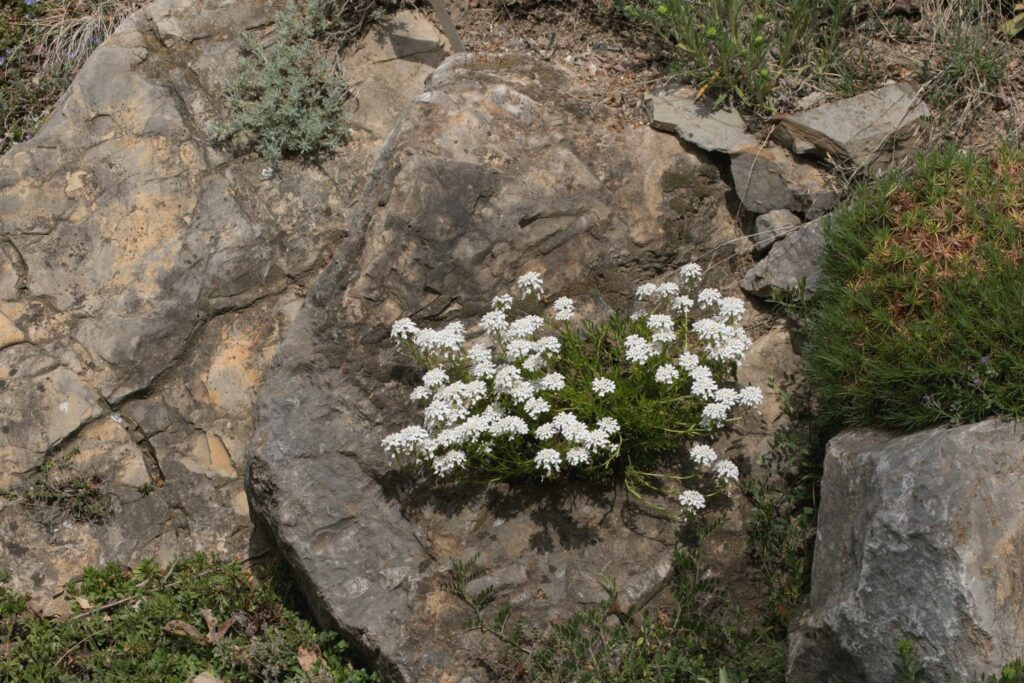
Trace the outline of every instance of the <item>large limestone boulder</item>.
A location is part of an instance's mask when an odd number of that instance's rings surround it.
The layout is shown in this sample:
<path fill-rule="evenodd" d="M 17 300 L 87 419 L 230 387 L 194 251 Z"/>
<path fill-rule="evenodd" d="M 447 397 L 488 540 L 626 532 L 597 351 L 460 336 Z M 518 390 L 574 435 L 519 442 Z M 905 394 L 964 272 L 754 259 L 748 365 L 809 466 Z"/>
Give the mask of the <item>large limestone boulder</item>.
<path fill-rule="evenodd" d="M 268 34 L 277 5 L 264 1 L 160 0 L 136 13 L 93 53 L 45 126 L 32 141 L 18 145 L 0 160 L 0 486 L 15 493 L 0 499 L 0 567 L 12 571 L 14 589 L 31 593 L 39 609 L 57 608 L 60 588 L 86 564 L 152 558 L 162 561 L 196 549 L 248 554 L 252 529 L 240 474 L 252 428 L 257 388 L 283 333 L 299 309 L 306 290 L 346 232 L 348 215 L 390 125 L 446 53 L 442 38 L 423 16 L 405 12 L 367 37 L 342 63 L 352 69 L 358 102 L 353 101 L 354 142 L 312 165 L 286 161 L 271 180 L 261 180 L 262 163 L 256 158 L 237 159 L 210 144 L 208 133 L 222 109 L 221 84 L 232 75 L 242 30 Z M 65 476 L 97 481 L 108 513 L 101 524 L 25 503 L 18 494 L 42 484 L 56 463 Z"/>
<path fill-rule="evenodd" d="M 713 166 L 685 151 L 674 137 L 646 129 L 615 130 L 573 97 L 577 86 L 564 70 L 525 57 L 461 55 L 444 63 L 392 132 L 343 243 L 290 328 L 260 394 L 258 426 L 251 448 L 248 490 L 254 516 L 284 552 L 319 618 L 338 627 L 390 682 L 488 680 L 476 661 L 500 644 L 465 628 L 467 609 L 443 588 L 450 562 L 476 556 L 487 573 L 474 588 L 492 585 L 526 623 L 541 627 L 605 598 L 604 582 L 614 580 L 620 591 L 619 609 L 651 601 L 669 572 L 676 524 L 646 516 L 627 503 L 622 489 L 555 486 L 442 487 L 395 474 L 381 449 L 380 438 L 415 417 L 407 397 L 416 380 L 415 370 L 387 338 L 392 321 L 407 314 L 428 325 L 478 315 L 489 309 L 491 297 L 528 269 L 543 271 L 551 290 L 578 297 L 597 310 L 627 301 L 638 282 L 695 258 L 718 261 L 714 277 L 735 292 L 740 266 L 723 245 L 735 245 L 741 235 L 726 206 L 728 189 Z"/>
<path fill-rule="evenodd" d="M 1024 434 L 1020 424 L 995 419 L 952 429 L 939 428 L 902 436 L 859 430 L 845 433 L 830 441 L 825 463 L 809 609 L 792 633 L 788 678 L 789 683 L 887 683 L 894 680 L 896 641 L 906 637 L 913 642 L 929 682 L 946 683 L 993 671 L 1024 653 Z"/>

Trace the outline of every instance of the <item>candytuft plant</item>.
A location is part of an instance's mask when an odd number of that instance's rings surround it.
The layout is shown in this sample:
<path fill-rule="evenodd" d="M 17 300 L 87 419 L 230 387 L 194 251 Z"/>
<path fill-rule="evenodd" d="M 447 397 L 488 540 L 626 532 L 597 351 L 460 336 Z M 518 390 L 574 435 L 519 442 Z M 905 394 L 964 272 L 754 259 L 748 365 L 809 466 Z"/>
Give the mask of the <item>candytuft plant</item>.
<path fill-rule="evenodd" d="M 439 330 L 422 329 L 407 317 L 394 323 L 392 337 L 426 372 L 411 398 L 424 406 L 422 424 L 406 427 L 382 440 L 385 451 L 402 463 L 420 466 L 439 478 L 474 478 L 492 481 L 573 476 L 600 478 L 620 474 L 633 495 L 675 493 L 684 511 L 695 512 L 706 506 L 705 494 L 716 492 L 739 477 L 735 463 L 719 457 L 707 443 L 731 418 L 734 411 L 760 403 L 759 388 L 735 386 L 734 369 L 751 342 L 739 323 L 744 302 L 713 289 L 696 290 L 703 271 L 697 264 L 687 264 L 673 281 L 640 285 L 636 297 L 642 305 L 631 315 L 616 313 L 606 320 L 576 322 L 575 303 L 567 297 L 557 298 L 545 313 L 541 302 L 545 290 L 539 273 L 526 273 L 516 282 L 516 295 L 500 294 L 479 322 L 480 337 L 469 340 L 465 323 L 456 321 Z M 690 444 L 687 468 L 675 474 L 654 471 L 686 444 Z"/>

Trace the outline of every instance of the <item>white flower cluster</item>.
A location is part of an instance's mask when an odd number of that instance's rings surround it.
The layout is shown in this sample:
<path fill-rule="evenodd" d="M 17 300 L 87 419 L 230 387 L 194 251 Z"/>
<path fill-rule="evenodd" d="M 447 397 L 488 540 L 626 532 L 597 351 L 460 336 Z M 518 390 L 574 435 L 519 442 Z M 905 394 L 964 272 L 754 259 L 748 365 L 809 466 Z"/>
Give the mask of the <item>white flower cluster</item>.
<path fill-rule="evenodd" d="M 724 425 L 735 409 L 757 405 L 762 395 L 756 387 L 736 388 L 718 385 L 728 366 L 739 362 L 751 343 L 740 324 L 744 302 L 713 289 L 694 290 L 704 273 L 697 264 L 687 264 L 673 281 L 640 285 L 635 297 L 646 306 L 633 316 L 629 335 L 621 339 L 620 360 L 604 374 L 587 375 L 587 367 L 563 366 L 563 334 L 577 315 L 575 302 L 566 296 L 555 300 L 546 316 L 531 314 L 513 317 L 517 301 L 539 303 L 546 292 L 540 273 L 530 272 L 517 279 L 513 294 L 495 296 L 490 310 L 479 319 L 480 338 L 467 343 L 467 326 L 457 321 L 437 330 L 420 328 L 407 317 L 393 323 L 391 337 L 410 351 L 428 369 L 410 397 L 423 405 L 423 424 L 406 427 L 382 440 L 384 449 L 392 458 L 412 459 L 428 466 L 439 478 L 512 453 L 542 477 L 554 477 L 574 469 L 605 465 L 617 456 L 623 429 L 612 415 L 588 423 L 576 413 L 580 392 L 587 396 L 588 415 L 631 399 L 619 398 L 617 381 L 632 381 L 637 372 L 653 381 L 658 396 L 698 398 L 703 432 L 709 434 Z M 709 446 L 696 445 L 689 454 L 695 465 L 725 483 L 738 479 L 735 464 L 719 458 Z M 681 507 L 697 512 L 706 504 L 701 492 L 687 490 L 678 498 Z M 574 386 L 558 370 L 572 372 Z"/>

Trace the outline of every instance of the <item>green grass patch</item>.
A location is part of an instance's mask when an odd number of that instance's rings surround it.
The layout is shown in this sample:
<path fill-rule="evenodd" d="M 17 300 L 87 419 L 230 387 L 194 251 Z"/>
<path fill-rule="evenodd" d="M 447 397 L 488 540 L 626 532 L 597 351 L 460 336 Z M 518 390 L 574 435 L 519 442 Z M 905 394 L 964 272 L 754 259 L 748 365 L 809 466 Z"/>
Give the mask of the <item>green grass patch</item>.
<path fill-rule="evenodd" d="M 773 109 L 773 94 L 783 77 L 798 81 L 834 73 L 840 56 L 840 41 L 843 28 L 853 6 L 849 0 L 643 0 L 624 7 L 627 15 L 646 22 L 673 47 L 676 68 L 684 78 L 699 87 L 720 103 L 731 98 L 754 110 L 769 112 Z"/>
<path fill-rule="evenodd" d="M 177 561 L 164 570 L 148 561 L 131 570 L 117 564 L 85 571 L 83 578 L 65 587 L 72 613 L 65 619 L 43 619 L 29 610 L 25 598 L 3 587 L 6 576 L 0 575 L 0 680 L 23 683 L 65 681 L 163 683 L 167 681 L 187 681 L 200 672 L 209 671 L 228 681 L 287 681 L 295 683 L 367 683 L 377 678 L 351 666 L 344 643 L 334 633 L 320 632 L 300 616 L 287 596 L 291 593 L 281 576 L 256 577 L 242 565 L 199 554 Z"/>
<path fill-rule="evenodd" d="M 841 424 L 912 430 L 942 423 L 965 423 L 996 415 L 1024 415 L 1024 317 L 1020 313 L 1024 285 L 1024 149 L 1005 146 L 990 156 L 944 148 L 919 157 L 913 171 L 892 173 L 857 190 L 846 208 L 834 214 L 828 225 L 823 284 L 809 329 L 808 370 L 819 393 L 822 416 Z"/>

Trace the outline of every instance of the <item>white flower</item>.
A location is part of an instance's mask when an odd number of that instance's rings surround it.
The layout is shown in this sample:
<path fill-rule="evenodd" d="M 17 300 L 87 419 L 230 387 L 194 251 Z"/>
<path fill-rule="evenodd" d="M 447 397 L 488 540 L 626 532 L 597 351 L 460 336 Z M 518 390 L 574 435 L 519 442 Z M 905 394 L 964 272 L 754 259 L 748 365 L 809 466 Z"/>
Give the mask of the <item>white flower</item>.
<path fill-rule="evenodd" d="M 755 386 L 747 386 L 740 390 L 738 403 L 741 405 L 751 407 L 759 405 L 763 400 L 763 395 L 761 389 Z"/>
<path fill-rule="evenodd" d="M 517 404 L 524 404 L 534 397 L 534 387 L 530 382 L 524 381 L 512 387 L 508 394 Z"/>
<path fill-rule="evenodd" d="M 724 423 L 728 415 L 729 406 L 719 403 L 710 403 L 704 406 L 702 413 L 702 422 L 708 425 L 719 426 Z"/>
<path fill-rule="evenodd" d="M 550 448 L 539 450 L 534 459 L 536 468 L 545 470 L 547 476 L 560 471 L 561 460 L 561 456 L 558 451 Z"/>
<path fill-rule="evenodd" d="M 691 511 L 697 511 L 703 509 L 706 505 L 704 496 L 695 490 L 685 490 L 678 498 L 679 504 L 685 509 Z"/>
<path fill-rule="evenodd" d="M 739 392 L 731 388 L 721 388 L 716 391 L 714 398 L 714 401 L 731 408 L 737 404 L 739 400 Z"/>
<path fill-rule="evenodd" d="M 564 376 L 557 372 L 553 372 L 546 375 L 540 380 L 539 385 L 542 390 L 551 391 L 559 391 L 565 387 L 565 381 Z"/>
<path fill-rule="evenodd" d="M 583 430 L 580 434 L 576 442 L 581 443 L 590 451 L 595 451 L 608 450 L 613 446 L 608 432 L 599 428 L 592 430 Z"/>
<path fill-rule="evenodd" d="M 602 377 L 598 377 L 593 380 L 591 384 L 592 389 L 597 396 L 602 398 L 615 391 L 615 383 L 610 379 Z"/>
<path fill-rule="evenodd" d="M 550 410 L 550 404 L 542 398 L 534 397 L 527 400 L 524 405 L 524 409 L 531 418 L 535 419 Z"/>
<path fill-rule="evenodd" d="M 720 460 L 715 464 L 714 468 L 716 476 L 721 480 L 726 481 L 737 481 L 739 476 L 739 471 L 737 467 L 732 461 L 724 460 Z"/>
<path fill-rule="evenodd" d="M 625 340 L 625 359 L 643 366 L 655 353 L 655 349 L 649 341 L 638 335 L 629 335 Z"/>
<path fill-rule="evenodd" d="M 561 297 L 553 303 L 554 315 L 554 319 L 557 321 L 566 321 L 572 319 L 575 313 L 574 303 L 572 299 L 567 297 Z"/>
<path fill-rule="evenodd" d="M 492 301 L 491 309 L 506 311 L 511 308 L 514 300 L 512 296 L 508 294 L 504 294 L 493 297 Z"/>
<path fill-rule="evenodd" d="M 519 368 L 512 365 L 501 365 L 497 370 L 494 377 L 494 386 L 496 393 L 502 394 L 506 394 L 523 381 Z"/>
<path fill-rule="evenodd" d="M 546 336 L 536 341 L 538 353 L 558 354 L 561 350 L 561 346 L 559 340 L 553 336 Z"/>
<path fill-rule="evenodd" d="M 723 299 L 720 291 L 714 288 L 707 288 L 700 291 L 697 296 L 697 302 L 703 307 L 708 308 L 719 303 Z"/>
<path fill-rule="evenodd" d="M 610 435 L 612 435 L 619 432 L 620 426 L 617 420 L 612 417 L 605 417 L 598 420 L 597 424 L 598 428 Z"/>
<path fill-rule="evenodd" d="M 558 433 L 558 428 L 552 423 L 546 423 L 539 426 L 533 431 L 536 438 L 540 440 L 547 440 L 555 437 Z"/>
<path fill-rule="evenodd" d="M 576 466 L 590 463 L 590 455 L 586 449 L 578 447 L 575 447 L 568 450 L 566 454 L 566 462 L 571 466 Z"/>
<path fill-rule="evenodd" d="M 719 457 L 712 447 L 704 444 L 699 444 L 692 447 L 690 451 L 690 457 L 697 466 L 707 467 L 713 464 Z"/>
<path fill-rule="evenodd" d="M 675 332 L 671 330 L 658 330 L 652 334 L 652 341 L 660 343 L 669 343 L 676 340 L 677 336 Z"/>
<path fill-rule="evenodd" d="M 711 399 L 718 390 L 718 386 L 714 379 L 711 370 L 702 365 L 699 365 L 689 372 L 692 379 L 691 390 L 693 394 L 705 399 Z"/>
<path fill-rule="evenodd" d="M 434 368 L 425 373 L 422 379 L 423 386 L 431 389 L 446 383 L 448 380 L 448 376 L 444 369 L 440 368 Z"/>
<path fill-rule="evenodd" d="M 673 299 L 671 306 L 672 310 L 676 312 L 681 312 L 688 313 L 692 308 L 695 302 L 688 296 L 682 295 Z"/>
<path fill-rule="evenodd" d="M 636 291 L 636 298 L 641 301 L 647 300 L 657 292 L 657 284 L 649 282 L 639 286 Z"/>
<path fill-rule="evenodd" d="M 573 413 L 563 412 L 555 416 L 552 421 L 565 439 L 573 443 L 581 444 L 585 442 L 588 431 L 586 427 Z"/>
<path fill-rule="evenodd" d="M 693 263 L 689 263 L 679 268 L 679 277 L 684 281 L 699 280 L 703 275 L 703 270 L 700 265 Z"/>
<path fill-rule="evenodd" d="M 458 352 L 465 341 L 465 328 L 462 322 L 457 321 L 451 323 L 441 330 L 437 331 L 428 329 L 420 330 L 413 338 L 414 345 L 422 352 L 441 352 L 453 355 Z"/>
<path fill-rule="evenodd" d="M 412 455 L 426 450 L 426 446 L 429 442 L 430 436 L 426 429 L 418 426 L 408 426 L 400 431 L 392 434 L 382 439 L 382 445 L 385 451 L 393 456 L 401 454 Z"/>
<path fill-rule="evenodd" d="M 509 326 L 507 332 L 507 336 L 511 339 L 520 339 L 528 337 L 532 335 L 543 326 L 544 322 L 543 318 L 535 315 L 528 315 L 512 322 Z"/>
<path fill-rule="evenodd" d="M 474 354 L 472 349 L 468 355 L 473 364 L 470 369 L 470 373 L 474 378 L 483 379 L 490 379 L 494 377 L 497 370 L 497 367 L 491 359 L 491 354 L 490 349 L 478 346 L 473 349 L 482 349 L 487 353 L 479 352 Z"/>
<path fill-rule="evenodd" d="M 667 282 L 658 286 L 656 294 L 659 298 L 666 299 L 676 297 L 679 295 L 680 291 L 679 285 L 674 282 Z"/>
<path fill-rule="evenodd" d="M 481 327 L 489 334 L 500 334 L 505 332 L 508 327 L 508 323 L 506 313 L 501 310 L 494 310 L 482 316 L 480 323 Z"/>
<path fill-rule="evenodd" d="M 649 329 L 653 331 L 659 331 L 672 330 L 674 326 L 674 322 L 671 316 L 663 314 L 653 314 L 648 317 L 646 323 Z"/>
<path fill-rule="evenodd" d="M 528 371 L 533 372 L 539 371 L 544 368 L 545 362 L 544 358 L 539 352 L 528 357 L 523 363 L 523 368 Z"/>
<path fill-rule="evenodd" d="M 677 368 L 671 364 L 664 364 L 657 369 L 655 375 L 655 381 L 662 384 L 672 384 L 678 379 L 679 375 Z"/>
<path fill-rule="evenodd" d="M 734 297 L 724 297 L 719 302 L 719 315 L 726 319 L 737 319 L 743 316 L 745 305 L 741 299 Z"/>
<path fill-rule="evenodd" d="M 529 433 L 529 428 L 525 421 L 521 418 L 517 416 L 507 416 L 494 420 L 489 427 L 489 432 L 494 436 L 519 435 L 525 435 Z"/>
<path fill-rule="evenodd" d="M 403 339 L 407 339 L 413 336 L 419 332 L 418 326 L 409 318 L 403 318 L 396 321 L 393 325 L 391 331 L 391 338 Z"/>
<path fill-rule="evenodd" d="M 516 285 L 524 296 L 532 295 L 541 296 L 544 292 L 542 276 L 539 273 L 531 271 L 524 274 L 518 279 Z"/>
<path fill-rule="evenodd" d="M 693 372 L 700 364 L 700 359 L 695 354 L 688 352 L 681 354 L 677 359 L 677 362 L 680 367 L 689 374 Z"/>
<path fill-rule="evenodd" d="M 464 452 L 459 450 L 452 450 L 447 452 L 443 457 L 433 459 L 432 467 L 435 475 L 442 478 L 454 469 L 463 467 L 466 461 L 466 456 Z"/>
<path fill-rule="evenodd" d="M 432 395 L 432 391 L 427 387 L 423 386 L 419 386 L 410 393 L 410 398 L 415 401 L 420 401 L 425 400 Z"/>
<path fill-rule="evenodd" d="M 507 344 L 506 351 L 507 356 L 513 360 L 522 360 L 537 350 L 537 346 L 534 341 L 523 339 L 514 339 Z"/>

